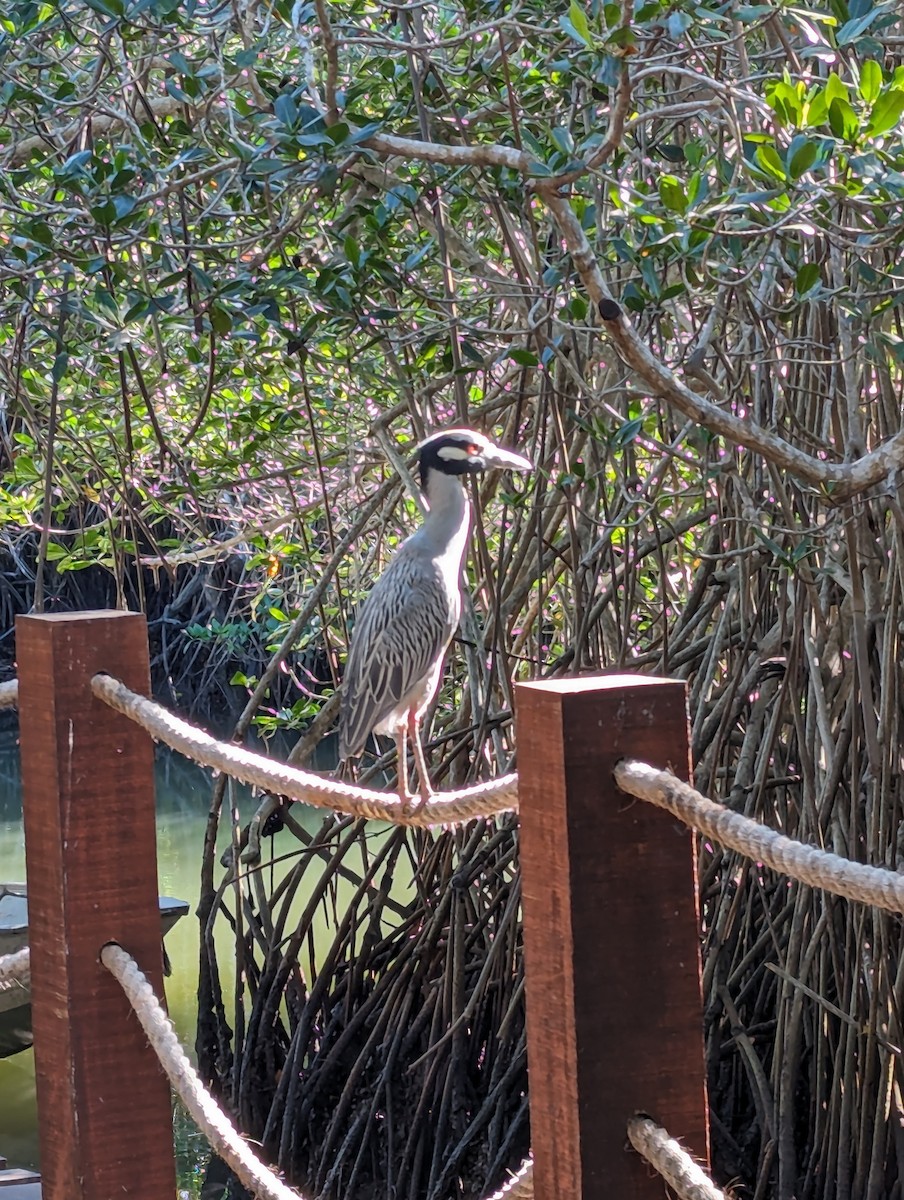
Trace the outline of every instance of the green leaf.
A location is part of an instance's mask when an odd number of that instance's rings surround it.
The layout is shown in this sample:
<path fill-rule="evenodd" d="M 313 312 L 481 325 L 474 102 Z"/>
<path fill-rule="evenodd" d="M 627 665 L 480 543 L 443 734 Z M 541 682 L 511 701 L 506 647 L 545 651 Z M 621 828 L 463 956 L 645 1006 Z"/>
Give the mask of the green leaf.
<path fill-rule="evenodd" d="M 109 225 L 115 220 L 117 215 L 115 206 L 111 200 L 106 200 L 100 204 L 93 206 L 90 211 L 93 218 L 99 224 L 105 226 Z"/>
<path fill-rule="evenodd" d="M 558 149 L 564 154 L 569 155 L 573 153 L 574 147 L 574 143 L 570 131 L 564 127 L 556 127 L 551 130 L 550 137 Z"/>
<path fill-rule="evenodd" d="M 879 96 L 874 105 L 867 124 L 866 133 L 870 135 L 880 135 L 890 131 L 897 125 L 904 111 L 904 91 L 896 90 L 889 90 Z"/>
<path fill-rule="evenodd" d="M 818 88 L 813 93 L 804 110 L 804 122 L 810 126 L 816 126 L 824 124 L 828 118 L 828 103 L 825 88 Z"/>
<path fill-rule="evenodd" d="M 759 145 L 754 155 L 754 160 L 765 173 L 780 181 L 785 182 L 787 178 L 786 172 L 780 156 L 773 145 Z"/>
<path fill-rule="evenodd" d="M 593 48 L 593 42 L 584 8 L 577 0 L 570 0 L 568 16 L 568 21 L 580 38 L 588 48 Z"/>
<path fill-rule="evenodd" d="M 85 168 L 92 158 L 93 152 L 91 149 L 79 151 L 69 156 L 65 161 L 59 171 L 60 175 L 65 176 L 85 175 Z"/>
<path fill-rule="evenodd" d="M 638 313 L 642 313 L 645 309 L 648 299 L 645 293 L 633 282 L 629 282 L 625 287 L 622 294 L 622 298 L 625 305 L 629 310 Z"/>
<path fill-rule="evenodd" d="M 804 296 L 814 288 L 821 280 L 821 275 L 819 265 L 815 263 L 805 263 L 797 272 L 795 283 L 796 290 L 800 296 Z"/>
<path fill-rule="evenodd" d="M 508 358 L 518 364 L 524 366 L 537 366 L 539 361 L 537 357 L 533 352 L 523 348 L 514 348 L 509 351 Z"/>
<path fill-rule="evenodd" d="M 770 106 L 779 118 L 786 124 L 798 125 L 802 122 L 803 108 L 803 88 L 793 85 L 788 80 L 778 80 L 766 85 L 766 99 Z"/>
<path fill-rule="evenodd" d="M 29 235 L 35 242 L 48 247 L 53 245 L 53 238 L 51 230 L 44 220 L 34 219 L 29 223 L 28 228 Z"/>
<path fill-rule="evenodd" d="M 816 160 L 818 151 L 815 143 L 808 140 L 795 150 L 788 165 L 788 172 L 792 179 L 798 179 L 810 169 Z"/>
<path fill-rule="evenodd" d="M 578 294 L 572 297 L 569 307 L 571 320 L 580 321 L 585 320 L 589 307 L 588 302 L 584 296 Z"/>
<path fill-rule="evenodd" d="M 836 73 L 832 72 L 828 77 L 825 88 L 825 96 L 827 105 L 831 105 L 833 100 L 838 99 L 849 100 L 849 90 Z"/>
<path fill-rule="evenodd" d="M 353 132 L 348 124 L 341 120 L 328 127 L 326 131 L 329 139 L 336 146 L 340 145 L 347 141 Z"/>
<path fill-rule="evenodd" d="M 568 15 L 571 22 L 574 27 L 588 46 L 592 47 L 593 43 L 585 11 L 579 0 L 570 0 L 569 11 Z"/>
<path fill-rule="evenodd" d="M 871 59 L 867 59 L 861 67 L 858 91 L 863 100 L 870 104 L 874 103 L 880 94 L 882 86 L 882 71 L 879 63 Z"/>
<path fill-rule="evenodd" d="M 86 0 L 87 6 L 106 16 L 117 18 L 122 16 L 124 11 L 122 0 Z"/>
<path fill-rule="evenodd" d="M 284 93 L 276 97 L 274 104 L 274 112 L 279 122 L 288 128 L 292 128 L 296 123 L 298 119 L 298 108 L 292 96 L 288 94 Z"/>
<path fill-rule="evenodd" d="M 683 215 L 686 211 L 688 202 L 685 190 L 680 180 L 671 175 L 665 175 L 660 178 L 659 187 L 659 196 L 664 206 L 669 210 Z"/>
<path fill-rule="evenodd" d="M 225 335 L 231 332 L 233 325 L 232 318 L 227 310 L 218 305 L 212 305 L 208 313 L 211 325 L 215 332 L 220 335 Z"/>
<path fill-rule="evenodd" d="M 851 105 L 845 100 L 841 98 L 834 98 L 829 105 L 829 124 L 834 135 L 839 139 L 851 143 L 855 141 L 860 131 L 859 121 L 857 115 Z"/>
<path fill-rule="evenodd" d="M 879 15 L 882 8 L 878 5 L 866 13 L 854 19 L 847 21 L 838 31 L 836 35 L 836 43 L 840 48 L 856 40 L 873 22 Z"/>
<path fill-rule="evenodd" d="M 33 481 L 41 478 L 41 472 L 31 456 L 22 454 L 17 454 L 14 459 L 14 470 L 16 479 L 24 481 Z"/>
<path fill-rule="evenodd" d="M 613 443 L 616 447 L 623 447 L 633 442 L 641 431 L 643 423 L 642 418 L 635 418 L 628 421 L 615 431 L 612 439 Z"/>

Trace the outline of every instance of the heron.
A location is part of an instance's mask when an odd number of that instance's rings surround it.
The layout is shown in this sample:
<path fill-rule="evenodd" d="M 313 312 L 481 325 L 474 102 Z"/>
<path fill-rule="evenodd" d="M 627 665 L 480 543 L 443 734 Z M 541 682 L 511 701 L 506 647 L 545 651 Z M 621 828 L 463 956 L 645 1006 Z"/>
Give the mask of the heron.
<path fill-rule="evenodd" d="M 358 610 L 342 685 L 339 727 L 339 757 L 343 761 L 359 756 L 372 732 L 395 738 L 398 761 L 398 790 L 404 811 L 419 810 L 433 794 L 420 733 L 420 721 L 439 687 L 446 652 L 460 619 L 462 568 L 471 526 L 471 506 L 464 477 L 496 468 L 525 472 L 533 469 L 529 459 L 498 446 L 481 433 L 467 428 L 450 428 L 433 434 L 418 445 L 420 483 L 428 510 L 422 525 L 402 543 Z M 408 791 L 407 740 L 410 736 L 418 774 L 419 797 Z"/>

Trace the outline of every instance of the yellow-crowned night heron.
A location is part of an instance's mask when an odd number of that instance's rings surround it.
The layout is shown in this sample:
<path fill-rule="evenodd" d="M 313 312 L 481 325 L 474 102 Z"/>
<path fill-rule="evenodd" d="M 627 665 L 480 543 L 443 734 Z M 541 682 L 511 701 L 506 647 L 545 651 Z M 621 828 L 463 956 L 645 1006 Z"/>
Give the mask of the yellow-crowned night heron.
<path fill-rule="evenodd" d="M 397 745 L 399 795 L 406 807 L 414 798 L 408 787 L 406 739 L 410 733 L 418 772 L 421 804 L 432 795 L 418 724 L 440 683 L 445 653 L 459 622 L 461 603 L 461 572 L 470 529 L 471 507 L 462 477 L 492 468 L 528 471 L 533 465 L 523 457 L 498 447 L 477 431 L 457 428 L 437 432 L 419 445 L 420 481 L 429 511 L 421 527 L 404 542 L 358 611 L 343 683 L 339 731 L 341 760 L 359 756 L 371 732 L 394 736 Z"/>

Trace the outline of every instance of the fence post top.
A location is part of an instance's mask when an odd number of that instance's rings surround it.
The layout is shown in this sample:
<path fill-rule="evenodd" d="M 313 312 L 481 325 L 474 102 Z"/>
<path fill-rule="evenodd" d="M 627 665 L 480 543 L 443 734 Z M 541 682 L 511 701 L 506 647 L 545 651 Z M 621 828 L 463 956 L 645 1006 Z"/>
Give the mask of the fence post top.
<path fill-rule="evenodd" d="M 686 687 L 685 680 L 623 672 L 595 672 L 579 676 L 560 677 L 546 680 L 520 681 L 516 683 L 516 689 L 560 695 L 567 695 L 620 690 L 625 691 L 637 688 Z"/>
<path fill-rule="evenodd" d="M 19 614 L 16 619 L 17 623 L 21 621 L 36 622 L 56 624 L 77 622 L 106 621 L 116 618 L 127 618 L 144 620 L 144 614 L 124 609 L 106 609 L 68 612 Z"/>

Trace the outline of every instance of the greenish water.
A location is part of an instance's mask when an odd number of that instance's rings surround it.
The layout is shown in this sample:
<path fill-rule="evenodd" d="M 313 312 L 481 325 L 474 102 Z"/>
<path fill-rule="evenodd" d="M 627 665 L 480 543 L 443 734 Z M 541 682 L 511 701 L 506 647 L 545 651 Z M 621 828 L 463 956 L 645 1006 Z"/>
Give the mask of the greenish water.
<path fill-rule="evenodd" d="M 165 750 L 158 750 L 156 765 L 159 892 L 188 901 L 190 914 L 180 920 L 167 936 L 166 945 L 174 971 L 165 984 L 169 1010 L 183 1046 L 192 1055 L 196 1024 L 199 929 L 194 913 L 199 893 L 199 876 L 206 816 L 211 792 L 211 774 Z M 33 1051 L 28 1050 L 0 1061 L 0 1152 L 12 1165 L 40 1170 Z M 25 860 L 17 738 L 14 731 L 0 735 L 0 881 L 13 882 L 25 879 Z M 195 1196 L 206 1155 L 206 1144 L 185 1113 L 177 1112 L 174 1123 L 180 1187 Z M 233 797 L 244 814 L 254 807 L 246 788 L 233 787 Z M 223 830 L 223 846 L 228 845 L 229 829 Z"/>

